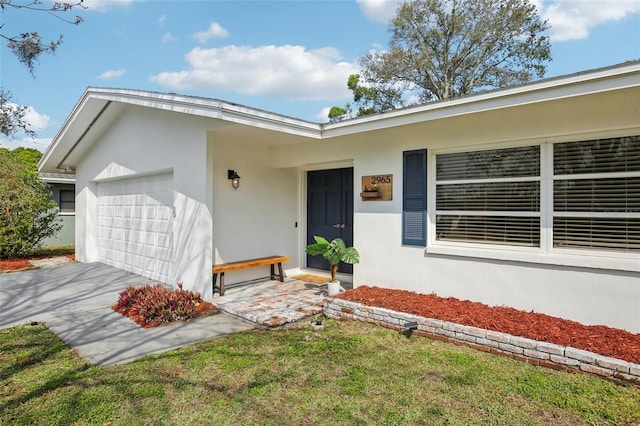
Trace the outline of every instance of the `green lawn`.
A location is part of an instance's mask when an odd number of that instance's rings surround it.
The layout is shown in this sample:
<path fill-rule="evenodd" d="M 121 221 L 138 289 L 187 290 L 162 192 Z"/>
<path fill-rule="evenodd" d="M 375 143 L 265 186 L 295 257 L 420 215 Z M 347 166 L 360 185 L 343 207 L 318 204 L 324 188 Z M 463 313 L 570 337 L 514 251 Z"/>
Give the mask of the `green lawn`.
<path fill-rule="evenodd" d="M 636 425 L 640 423 L 640 390 L 586 375 L 552 371 L 470 349 L 420 337 L 406 338 L 397 332 L 362 323 L 328 321 L 325 330 L 314 334 L 308 325 L 275 331 L 249 331 L 144 359 L 124 366 L 92 367 L 76 356 L 44 326 L 23 326 L 0 331 L 0 425 L 18 424 L 75 425 L 250 424 L 294 425 L 311 424 L 433 424 L 462 425 L 483 424 L 527 425 L 544 424 L 564 425 L 583 424 Z"/>
<path fill-rule="evenodd" d="M 75 245 L 71 244 L 72 245 L 64 245 L 46 246 L 38 248 L 35 253 L 35 256 L 52 256 L 68 254 L 75 254 Z"/>

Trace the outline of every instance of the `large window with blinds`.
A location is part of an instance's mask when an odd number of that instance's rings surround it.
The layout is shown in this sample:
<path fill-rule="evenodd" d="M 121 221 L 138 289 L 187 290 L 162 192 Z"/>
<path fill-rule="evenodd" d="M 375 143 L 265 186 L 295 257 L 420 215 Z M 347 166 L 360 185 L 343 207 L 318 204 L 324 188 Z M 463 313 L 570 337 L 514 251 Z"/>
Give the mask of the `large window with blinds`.
<path fill-rule="evenodd" d="M 444 241 L 527 246 L 539 247 L 540 243 L 540 187 L 541 183 L 540 166 L 541 159 L 540 146 L 523 147 L 444 154 L 436 155 L 436 240 Z"/>
<path fill-rule="evenodd" d="M 559 248 L 634 252 L 640 252 L 640 136 L 633 136 L 581 142 L 560 143 L 553 145 L 553 248 Z"/>
<path fill-rule="evenodd" d="M 531 146 L 435 154 L 435 213 L 431 216 L 435 223 L 435 243 L 483 245 L 537 248 L 546 253 L 578 250 L 582 253 L 640 253 L 640 136 L 629 136 L 586 141 L 542 144 Z"/>

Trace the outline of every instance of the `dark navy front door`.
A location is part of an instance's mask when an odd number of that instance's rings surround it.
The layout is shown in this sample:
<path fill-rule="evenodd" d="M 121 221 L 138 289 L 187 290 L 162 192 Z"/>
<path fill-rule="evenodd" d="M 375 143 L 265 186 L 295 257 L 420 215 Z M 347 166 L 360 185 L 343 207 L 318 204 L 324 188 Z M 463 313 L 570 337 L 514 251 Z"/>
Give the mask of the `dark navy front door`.
<path fill-rule="evenodd" d="M 353 168 L 336 169 L 315 171 L 309 171 L 307 177 L 307 244 L 313 244 L 315 235 L 324 237 L 330 241 L 335 238 L 341 237 L 349 247 L 353 245 Z M 321 256 L 307 256 L 307 267 L 325 270 L 329 269 L 328 261 Z M 340 263 L 338 271 L 342 273 L 352 274 L 353 270 L 352 265 Z"/>

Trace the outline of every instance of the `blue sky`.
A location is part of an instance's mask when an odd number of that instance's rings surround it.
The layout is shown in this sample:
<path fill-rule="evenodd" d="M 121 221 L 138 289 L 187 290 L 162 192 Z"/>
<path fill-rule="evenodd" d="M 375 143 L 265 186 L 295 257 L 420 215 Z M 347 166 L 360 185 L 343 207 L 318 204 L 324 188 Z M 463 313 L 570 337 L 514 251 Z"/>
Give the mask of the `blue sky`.
<path fill-rule="evenodd" d="M 64 15 L 71 19 L 78 13 L 85 21 L 77 27 L 47 14 L 7 8 L 2 14 L 2 34 L 10 35 L 37 30 L 45 40 L 52 40 L 64 33 L 64 41 L 55 54 L 42 57 L 35 71 L 35 78 L 12 55 L 3 44 L 0 48 L 0 84 L 11 92 L 15 101 L 30 108 L 28 117 L 38 138 L 0 139 L 0 147 L 30 146 L 44 151 L 82 94 L 88 86 L 127 88 L 211 97 L 317 122 L 326 121 L 326 113 L 331 105 L 343 105 L 351 99 L 346 84 L 348 74 L 359 72 L 358 59 L 369 51 L 384 49 L 388 44 L 387 23 L 399 2 L 395 0 L 291 0 L 287 1 L 153 0 L 84 0 L 87 10 L 76 10 Z M 534 0 L 540 14 L 551 23 L 552 58 L 545 77 L 553 77 L 615 64 L 640 58 L 640 0 Z"/>

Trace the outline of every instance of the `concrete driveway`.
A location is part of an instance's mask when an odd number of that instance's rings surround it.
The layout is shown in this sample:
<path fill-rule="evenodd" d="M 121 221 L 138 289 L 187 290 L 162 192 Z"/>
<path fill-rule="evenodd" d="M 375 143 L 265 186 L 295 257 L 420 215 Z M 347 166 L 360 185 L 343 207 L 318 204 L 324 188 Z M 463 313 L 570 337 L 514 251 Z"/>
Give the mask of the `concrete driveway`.
<path fill-rule="evenodd" d="M 62 266 L 19 272 L 0 274 L 0 329 L 33 322 L 43 322 L 69 346 L 89 362 L 96 365 L 109 365 L 129 362 L 147 354 L 163 352 L 220 336 L 253 328 L 249 322 L 223 313 L 173 325 L 144 329 L 132 321 L 113 311 L 110 307 L 117 301 L 118 293 L 130 285 L 136 286 L 155 283 L 150 280 L 97 262 L 91 264 L 71 263 Z"/>

